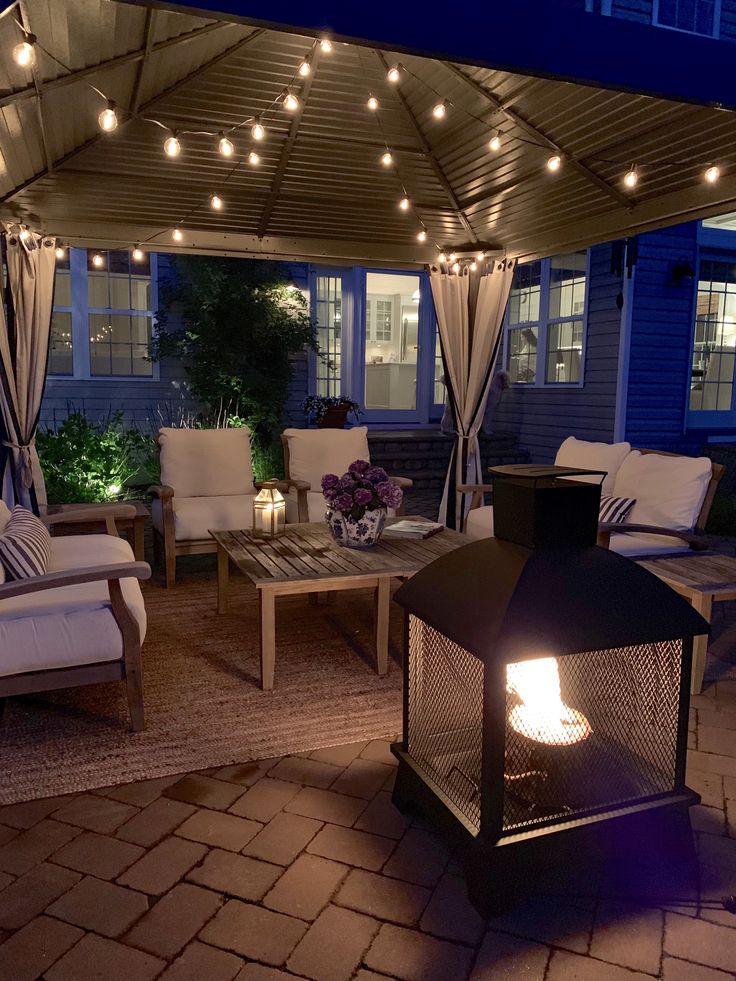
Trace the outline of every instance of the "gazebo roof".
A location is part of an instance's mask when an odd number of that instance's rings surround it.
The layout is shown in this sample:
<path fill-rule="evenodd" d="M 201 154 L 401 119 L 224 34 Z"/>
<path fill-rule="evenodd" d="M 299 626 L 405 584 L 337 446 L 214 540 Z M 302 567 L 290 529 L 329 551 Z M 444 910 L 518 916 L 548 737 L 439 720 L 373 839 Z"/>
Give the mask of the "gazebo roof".
<path fill-rule="evenodd" d="M 432 261 L 437 246 L 486 248 L 519 257 L 552 254 L 686 219 L 722 213 L 736 208 L 736 149 L 733 114 L 719 108 L 409 53 L 334 40 L 330 55 L 315 49 L 312 75 L 296 84 L 302 104 L 294 115 L 272 105 L 285 90 L 318 31 L 305 28 L 303 34 L 168 7 L 94 0 L 23 0 L 0 19 L 0 214 L 37 225 L 71 243 L 113 248 L 146 241 L 151 248 L 284 256 L 314 260 L 409 264 Z M 213 136 L 182 135 L 182 155 L 171 161 L 161 151 L 166 132 L 144 117 L 152 117 L 174 130 L 225 130 L 256 114 L 264 114 L 269 137 L 257 147 L 262 162 L 255 168 L 242 161 L 252 147 L 249 124 L 233 134 L 239 167 L 219 156 Z M 21 36 L 16 17 L 69 71 L 38 51 L 35 74 L 16 66 L 10 52 Z M 121 108 L 121 122 L 113 134 L 100 133 L 96 117 L 106 103 L 87 84 L 93 83 Z M 623 187 L 623 174 L 635 162 L 641 179 L 633 191 Z M 404 67 L 399 86 L 386 82 L 386 68 L 399 61 Z M 715 185 L 702 180 L 707 164 L 718 163 L 723 175 Z M 396 156 L 399 175 L 379 163 L 387 144 Z M 431 110 L 440 98 L 450 103 L 446 119 L 437 122 Z M 544 161 L 556 152 L 564 159 L 559 173 L 549 173 Z M 209 208 L 208 196 L 217 190 L 226 202 L 221 213 Z M 488 150 L 488 139 L 498 129 L 503 146 L 496 154 Z M 413 204 L 407 213 L 397 208 L 403 185 Z M 180 224 L 186 235 L 181 246 L 171 241 L 171 229 Z M 379 114 L 365 108 L 370 91 L 381 101 Z M 423 223 L 429 233 L 426 245 L 416 240 Z"/>

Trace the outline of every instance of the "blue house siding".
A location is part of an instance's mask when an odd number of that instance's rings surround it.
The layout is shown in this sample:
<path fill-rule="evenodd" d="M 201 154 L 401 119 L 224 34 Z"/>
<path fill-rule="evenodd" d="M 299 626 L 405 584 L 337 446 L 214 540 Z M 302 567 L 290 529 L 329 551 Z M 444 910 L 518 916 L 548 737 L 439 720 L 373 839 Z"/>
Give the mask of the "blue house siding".
<path fill-rule="evenodd" d="M 633 297 L 627 393 L 626 438 L 634 445 L 667 450 L 682 451 L 697 449 L 684 435 L 693 324 L 693 283 L 689 280 L 678 286 L 672 282 L 672 265 L 684 259 L 697 269 L 697 223 L 692 222 L 640 236 Z"/>
<path fill-rule="evenodd" d="M 570 434 L 588 440 L 612 441 L 616 410 L 616 396 L 621 315 L 616 300 L 622 288 L 622 274 L 612 272 L 612 244 L 592 248 L 591 254 L 584 383 L 581 387 L 536 387 L 514 386 L 505 391 L 491 418 L 491 425 L 494 431 L 513 434 L 535 462 L 552 462 L 560 443 Z"/>

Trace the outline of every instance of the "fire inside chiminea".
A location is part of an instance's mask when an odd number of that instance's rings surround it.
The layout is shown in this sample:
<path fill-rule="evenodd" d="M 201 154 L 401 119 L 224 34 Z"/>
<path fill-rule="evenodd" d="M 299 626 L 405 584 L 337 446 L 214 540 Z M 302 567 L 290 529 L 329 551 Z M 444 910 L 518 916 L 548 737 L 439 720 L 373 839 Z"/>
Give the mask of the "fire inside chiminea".
<path fill-rule="evenodd" d="M 399 808 L 417 808 L 454 837 L 464 858 L 471 900 L 485 914 L 504 908 L 556 858 L 592 847 L 597 836 L 617 830 L 641 840 L 641 818 L 683 826 L 684 852 L 690 843 L 687 807 L 700 799 L 684 785 L 692 637 L 708 632 L 708 625 L 681 597 L 639 565 L 596 545 L 601 475 L 564 468 L 525 466 L 493 469 L 495 538 L 474 542 L 437 559 L 401 587 L 395 596 L 406 612 L 405 693 L 403 739 L 392 748 L 400 763 L 393 797 Z"/>

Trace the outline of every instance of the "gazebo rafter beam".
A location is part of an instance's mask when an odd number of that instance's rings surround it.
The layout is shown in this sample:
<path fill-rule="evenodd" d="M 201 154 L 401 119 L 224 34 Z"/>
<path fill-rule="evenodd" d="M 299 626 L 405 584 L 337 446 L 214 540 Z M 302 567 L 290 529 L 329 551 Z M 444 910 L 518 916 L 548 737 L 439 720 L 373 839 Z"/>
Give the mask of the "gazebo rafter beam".
<path fill-rule="evenodd" d="M 301 88 L 299 106 L 293 117 L 286 140 L 281 151 L 269 194 L 266 200 L 256 233 L 258 238 L 262 238 L 266 233 L 275 207 L 277 203 L 280 191 L 290 158 L 298 136 L 299 129 L 320 61 L 321 49 L 317 45 L 312 58 L 312 71 Z"/>
<path fill-rule="evenodd" d="M 35 61 L 31 66 L 32 84 L 33 91 L 37 98 L 36 108 L 42 147 L 47 168 L 51 170 L 54 165 L 45 123 L 43 100 L 44 87 Z M 23 27 L 27 34 L 32 33 L 25 0 L 18 0 L 18 10 Z"/>
<path fill-rule="evenodd" d="M 543 131 L 528 121 L 516 110 L 511 108 L 482 85 L 451 62 L 441 62 L 445 67 L 517 127 L 533 140 L 539 142 L 547 149 L 563 157 L 567 164 L 612 199 L 629 211 L 632 207 L 632 202 L 627 196 L 602 178 L 583 162 L 547 136 Z"/>
<path fill-rule="evenodd" d="M 135 81 L 129 109 L 131 115 L 135 115 L 138 111 L 140 104 L 143 90 L 143 86 L 150 63 L 150 56 L 152 52 L 157 23 L 158 13 L 157 8 L 148 8 L 146 12 L 145 33 L 145 42 L 142 55 L 137 68 Z"/>
<path fill-rule="evenodd" d="M 416 135 L 422 149 L 423 154 L 429 162 L 437 180 L 450 201 L 458 220 L 472 240 L 477 242 L 478 238 L 448 178 L 412 110 L 403 94 L 397 89 L 395 93 L 405 115 Z M 375 53 L 385 73 L 390 68 L 383 52 L 375 49 Z"/>

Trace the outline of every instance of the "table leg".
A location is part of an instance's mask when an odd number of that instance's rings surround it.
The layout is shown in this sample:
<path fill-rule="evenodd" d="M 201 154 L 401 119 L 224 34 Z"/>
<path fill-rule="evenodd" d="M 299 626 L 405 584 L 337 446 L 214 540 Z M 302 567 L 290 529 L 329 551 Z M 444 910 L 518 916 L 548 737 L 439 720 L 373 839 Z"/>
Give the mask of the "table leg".
<path fill-rule="evenodd" d="M 698 636 L 693 639 L 693 656 L 691 680 L 691 694 L 701 694 L 703 681 L 705 671 L 707 651 L 709 637 L 707 634 Z M 693 597 L 691 602 L 696 611 L 700 613 L 709 624 L 711 622 L 713 598 L 711 594 L 698 592 Z"/>
<path fill-rule="evenodd" d="M 145 557 L 144 535 L 145 529 L 145 516 L 135 516 L 133 523 L 134 545 L 134 553 L 137 561 L 144 561 Z"/>
<path fill-rule="evenodd" d="M 229 568 L 229 557 L 227 552 L 218 542 L 217 557 L 218 597 L 218 613 L 223 614 L 227 612 L 228 604 Z"/>
<path fill-rule="evenodd" d="M 376 668 L 379 676 L 387 675 L 388 669 L 389 614 L 391 590 L 391 580 L 389 576 L 379 576 L 375 592 L 375 632 Z"/>
<path fill-rule="evenodd" d="M 268 690 L 273 689 L 275 658 L 275 594 L 273 590 L 265 588 L 260 588 L 261 630 L 261 689 Z"/>

